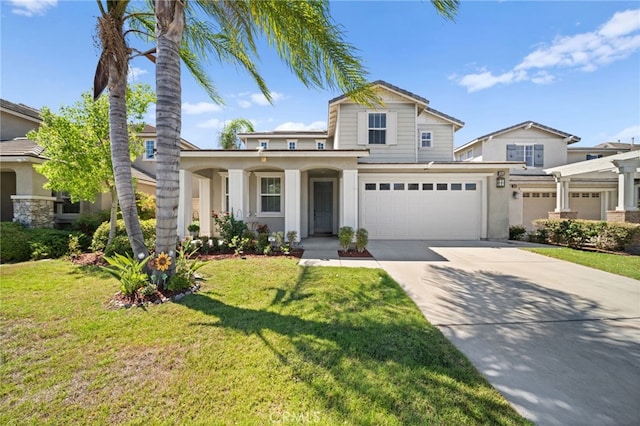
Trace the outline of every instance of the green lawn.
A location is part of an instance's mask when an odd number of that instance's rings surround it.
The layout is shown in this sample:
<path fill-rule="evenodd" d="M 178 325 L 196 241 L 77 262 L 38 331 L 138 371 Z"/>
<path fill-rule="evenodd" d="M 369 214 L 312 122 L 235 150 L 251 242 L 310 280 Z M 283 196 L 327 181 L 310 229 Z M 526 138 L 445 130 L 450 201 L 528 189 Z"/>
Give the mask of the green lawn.
<path fill-rule="evenodd" d="M 562 247 L 526 248 L 525 250 L 551 257 L 575 263 L 612 273 L 640 280 L 640 256 L 622 255 L 606 253 L 591 252 Z"/>
<path fill-rule="evenodd" d="M 185 297 L 181 302 L 127 310 L 108 310 L 104 305 L 116 290 L 116 281 L 94 268 L 81 267 L 59 260 L 1 266 L 0 302 L 0 424 L 227 424 L 256 425 L 275 424 L 420 425 L 527 424 L 435 327 L 430 325 L 396 283 L 380 270 L 299 267 L 293 259 L 277 258 L 213 261 L 201 270 L 207 277 L 200 293 Z"/>

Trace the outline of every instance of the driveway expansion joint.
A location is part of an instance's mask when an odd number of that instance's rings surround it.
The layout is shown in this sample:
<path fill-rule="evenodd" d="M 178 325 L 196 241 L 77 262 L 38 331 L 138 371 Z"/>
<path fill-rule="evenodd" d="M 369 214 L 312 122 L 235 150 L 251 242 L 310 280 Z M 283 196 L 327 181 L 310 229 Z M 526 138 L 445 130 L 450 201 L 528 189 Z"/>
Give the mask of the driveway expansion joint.
<path fill-rule="evenodd" d="M 554 320 L 517 321 L 497 322 L 487 322 L 465 323 L 432 323 L 432 325 L 439 327 L 448 327 L 471 326 L 480 326 L 503 325 L 528 325 L 550 323 L 560 323 L 583 322 L 615 321 L 636 320 L 640 320 L 640 317 L 617 317 L 615 318 L 586 318 L 576 319 Z"/>

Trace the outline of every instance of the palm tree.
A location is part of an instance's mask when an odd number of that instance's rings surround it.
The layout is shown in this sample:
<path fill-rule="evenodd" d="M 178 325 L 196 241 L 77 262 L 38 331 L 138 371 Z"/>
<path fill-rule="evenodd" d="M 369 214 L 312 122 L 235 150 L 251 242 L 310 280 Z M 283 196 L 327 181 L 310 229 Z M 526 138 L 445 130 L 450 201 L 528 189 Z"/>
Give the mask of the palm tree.
<path fill-rule="evenodd" d="M 174 253 L 177 237 L 177 215 L 179 191 L 179 147 L 181 119 L 180 59 L 178 54 L 187 18 L 196 9 L 215 22 L 221 34 L 229 36 L 229 42 L 246 46 L 251 54 L 258 56 L 255 41 L 257 35 L 264 37 L 299 80 L 309 87 L 337 88 L 357 102 L 369 105 L 379 104 L 379 100 L 366 81 L 366 73 L 352 46 L 344 41 L 342 29 L 331 21 L 328 0 L 303 1 L 293 0 L 242 0 L 221 2 L 200 0 L 156 0 L 154 4 L 157 44 L 156 81 L 157 102 L 156 115 L 158 154 L 158 175 L 157 198 L 158 206 L 156 252 Z M 452 19 L 457 10 L 458 0 L 431 0 L 438 12 L 446 18 Z M 271 100 L 270 93 L 250 61 L 240 62 L 249 70 L 267 99 Z M 220 55 L 221 60 L 229 59 Z"/>
<path fill-rule="evenodd" d="M 238 133 L 243 131 L 248 132 L 254 132 L 254 128 L 252 123 L 245 119 L 239 118 L 229 121 L 223 128 L 219 136 L 219 143 L 222 149 L 227 150 L 231 150 L 240 149 L 240 142 L 237 136 Z"/>

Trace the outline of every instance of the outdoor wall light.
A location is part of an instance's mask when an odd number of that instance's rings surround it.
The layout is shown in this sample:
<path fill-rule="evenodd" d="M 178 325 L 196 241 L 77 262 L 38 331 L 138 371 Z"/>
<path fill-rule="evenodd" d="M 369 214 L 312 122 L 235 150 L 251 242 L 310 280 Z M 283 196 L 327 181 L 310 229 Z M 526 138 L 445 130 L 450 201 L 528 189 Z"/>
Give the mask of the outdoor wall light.
<path fill-rule="evenodd" d="M 506 185 L 505 172 L 503 171 L 498 171 L 497 174 L 496 183 L 496 187 L 499 188 L 504 188 Z"/>

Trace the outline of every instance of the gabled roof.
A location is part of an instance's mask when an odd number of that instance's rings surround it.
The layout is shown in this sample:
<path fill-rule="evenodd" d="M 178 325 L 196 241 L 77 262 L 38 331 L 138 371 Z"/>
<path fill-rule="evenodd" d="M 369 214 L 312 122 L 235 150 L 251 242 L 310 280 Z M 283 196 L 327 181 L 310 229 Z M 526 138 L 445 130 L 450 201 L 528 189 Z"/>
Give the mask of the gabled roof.
<path fill-rule="evenodd" d="M 138 133 L 139 135 L 156 136 L 157 134 L 157 129 L 153 126 L 145 123 L 142 131 Z M 189 150 L 197 150 L 201 148 L 193 144 L 185 139 L 181 138 L 181 148 Z"/>
<path fill-rule="evenodd" d="M 33 108 L 23 104 L 18 104 L 8 101 L 4 99 L 0 99 L 0 108 L 14 113 L 22 116 L 38 123 L 42 121 L 39 110 Z"/>
<path fill-rule="evenodd" d="M 521 128 L 535 128 L 561 137 L 567 140 L 567 144 L 571 144 L 580 141 L 581 138 L 559 130 L 549 127 L 533 121 L 525 121 L 509 127 L 507 127 L 479 137 L 459 147 L 454 149 L 454 153 L 458 151 L 466 149 L 475 144 L 492 138 L 492 137 L 501 135 Z"/>
<path fill-rule="evenodd" d="M 326 138 L 328 133 L 324 130 L 314 131 L 305 131 L 287 130 L 282 131 L 274 131 L 252 132 L 242 132 L 237 134 L 238 137 L 243 138 L 249 138 L 256 139 L 254 138 L 277 137 L 281 137 L 285 138 L 289 137 L 294 138 L 294 137 L 305 138 Z"/>
<path fill-rule="evenodd" d="M 640 150 L 640 145 L 634 144 L 615 142 L 605 142 L 595 146 L 594 148 L 604 148 L 624 150 Z"/>
<path fill-rule="evenodd" d="M 42 154 L 45 149 L 32 140 L 25 138 L 16 138 L 16 139 L 0 142 L 0 156 L 5 157 L 23 157 L 25 156 L 39 158 L 46 158 Z"/>
<path fill-rule="evenodd" d="M 588 173 L 614 171 L 618 168 L 618 164 L 615 162 L 621 163 L 628 162 L 626 163 L 635 164 L 636 169 L 640 167 L 640 151 L 636 150 L 605 157 L 568 164 L 547 169 L 543 169 L 545 173 L 564 177 L 573 176 Z"/>
<path fill-rule="evenodd" d="M 427 99 L 416 94 L 396 86 L 382 80 L 377 80 L 371 83 L 372 86 L 381 86 L 402 96 L 426 105 L 430 104 Z M 342 100 L 349 99 L 348 95 L 344 94 L 330 100 L 329 103 L 330 104 L 336 103 Z"/>
<path fill-rule="evenodd" d="M 426 107 L 425 110 L 426 111 L 439 117 L 452 122 L 455 124 L 459 125 L 459 127 L 463 127 L 465 124 L 464 122 L 449 115 L 443 113 L 430 107 Z"/>

